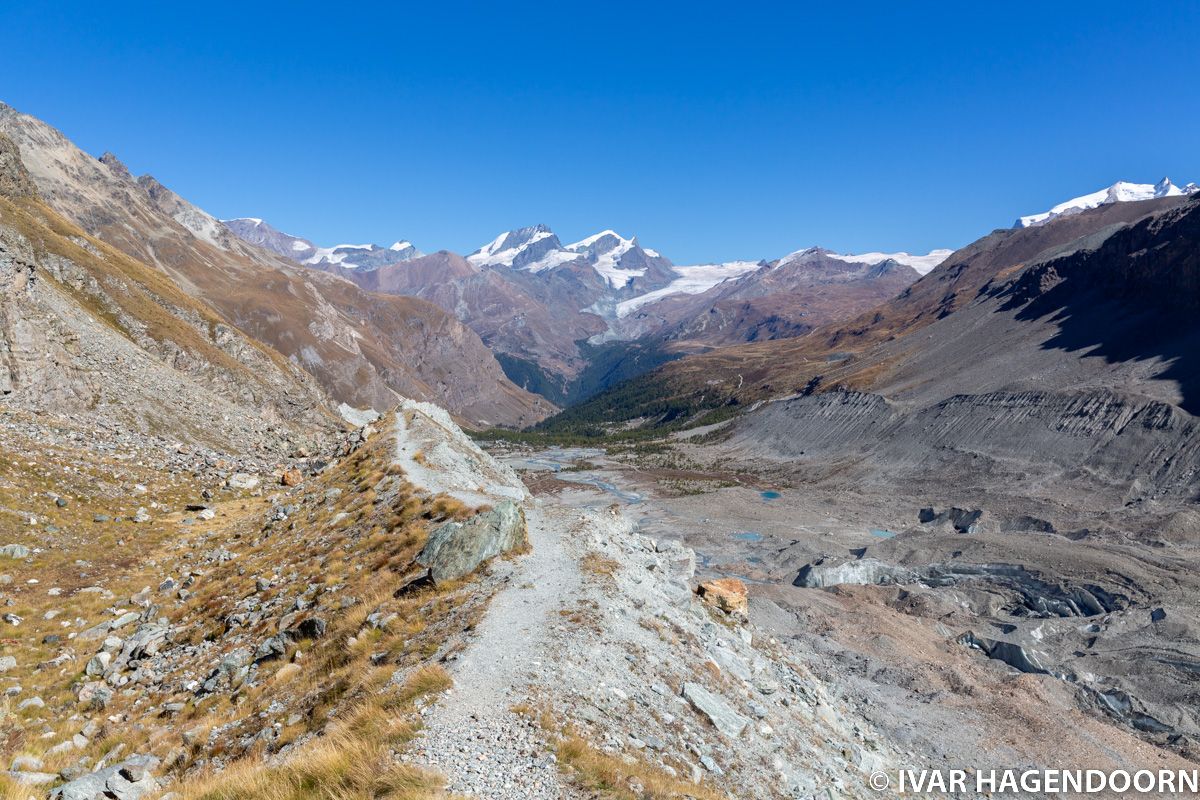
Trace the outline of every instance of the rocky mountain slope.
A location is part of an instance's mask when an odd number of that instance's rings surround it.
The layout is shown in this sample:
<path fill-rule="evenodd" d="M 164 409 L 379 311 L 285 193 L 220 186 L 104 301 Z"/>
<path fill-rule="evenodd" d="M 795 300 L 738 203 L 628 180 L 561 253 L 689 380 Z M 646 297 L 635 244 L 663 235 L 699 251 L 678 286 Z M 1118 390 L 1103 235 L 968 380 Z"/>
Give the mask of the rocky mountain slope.
<path fill-rule="evenodd" d="M 1194 590 L 1180 588 L 1195 572 L 1197 479 L 1200 469 L 1196 302 L 1200 296 L 1200 199 L 1175 198 L 1108 205 L 1019 232 L 1002 232 L 948 261 L 963 298 L 944 296 L 933 319 L 896 315 L 925 287 L 916 283 L 909 296 L 874 313 L 893 335 L 815 372 L 809 390 L 768 402 L 722 431 L 711 459 L 842 498 L 838 504 L 877 516 L 880 535 L 865 546 L 776 557 L 791 566 L 800 589 L 901 584 L 915 587 L 933 605 L 964 603 L 960 643 L 1027 674 L 1048 675 L 1066 682 L 1076 702 L 1194 759 L 1200 714 L 1186 688 L 1200 655 L 1200 639 L 1192 628 Z M 779 592 L 787 604 L 809 605 L 807 595 Z M 1153 674 L 1137 665 L 1155 663 Z"/>
<path fill-rule="evenodd" d="M 25 580 L 0 579 L 5 625 L 21 633 L 0 643 L 0 682 L 11 704 L 0 717 L 1 788 L 16 797 L 144 800 L 172 791 L 183 797 L 300 797 L 324 790 L 396 800 L 450 796 L 684 798 L 812 796 L 821 786 L 838 785 L 848 797 L 867 797 L 866 773 L 897 763 L 898 756 L 847 700 L 746 621 L 744 595 L 732 584 L 725 605 L 693 593 L 696 556 L 684 544 L 637 535 L 625 513 L 594 496 L 595 509 L 532 497 L 511 469 L 483 453 L 440 408 L 411 401 L 350 435 L 323 435 L 311 454 L 270 466 L 230 451 L 206 461 L 150 436 L 95 428 L 90 417 L 29 414 L 4 406 L 0 421 L 0 515 L 10 522 L 0 557 Z"/>
<path fill-rule="evenodd" d="M 365 292 L 348 282 L 315 270 L 300 269 L 296 263 L 242 241 L 218 221 L 146 175 L 135 180 L 113 155 L 94 160 L 45 123 L 0 105 L 0 129 L 18 145 L 22 159 L 42 197 L 58 213 L 129 256 L 163 271 L 186 293 L 207 303 L 232 325 L 273 348 L 316 377 L 332 398 L 358 406 L 388 408 L 400 395 L 437 400 L 475 424 L 529 425 L 553 409 L 546 402 L 514 386 L 473 332 L 435 306 L 416 299 Z"/>
<path fill-rule="evenodd" d="M 198 445 L 250 452 L 288 446 L 290 430 L 292 447 L 334 424 L 324 411 L 324 395 L 305 372 L 231 326 L 208 306 L 188 296 L 166 277 L 63 220 L 42 202 L 13 142 L 0 135 L 0 169 L 4 169 L 0 199 L 0 396 L 7 407 L 42 412 L 86 414 L 96 424 L 163 436 Z"/>

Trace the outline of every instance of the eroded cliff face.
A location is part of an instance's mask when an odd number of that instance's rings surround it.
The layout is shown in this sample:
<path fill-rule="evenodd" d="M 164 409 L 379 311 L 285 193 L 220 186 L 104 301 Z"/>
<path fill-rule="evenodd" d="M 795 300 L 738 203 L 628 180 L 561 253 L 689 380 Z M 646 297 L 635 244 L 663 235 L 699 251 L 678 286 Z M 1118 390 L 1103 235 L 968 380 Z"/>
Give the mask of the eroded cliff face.
<path fill-rule="evenodd" d="M 72 368 L 73 356 L 79 349 L 78 337 L 71 330 L 53 324 L 52 319 L 38 315 L 38 280 L 30 251 L 25 242 L 15 239 L 11 231 L 0 227 L 0 395 L 9 403 L 24 397 L 35 397 L 41 402 L 78 409 L 86 406 L 95 395 L 87 376 Z"/>

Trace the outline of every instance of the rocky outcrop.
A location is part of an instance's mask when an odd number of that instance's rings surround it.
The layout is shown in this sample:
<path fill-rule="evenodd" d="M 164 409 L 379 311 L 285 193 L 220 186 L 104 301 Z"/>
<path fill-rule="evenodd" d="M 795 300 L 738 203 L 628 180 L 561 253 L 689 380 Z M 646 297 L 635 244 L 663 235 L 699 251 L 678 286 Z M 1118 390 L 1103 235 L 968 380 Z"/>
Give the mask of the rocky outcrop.
<path fill-rule="evenodd" d="M 417 563 L 427 569 L 427 578 L 436 584 L 466 576 L 490 559 L 523 546 L 527 543 L 527 531 L 524 511 L 512 501 L 503 501 L 496 508 L 477 514 L 463 522 L 447 522 L 430 533 L 428 541 L 417 559 Z"/>
<path fill-rule="evenodd" d="M 748 591 L 744 582 L 736 578 L 721 578 L 700 583 L 696 592 L 705 603 L 718 609 L 723 612 L 732 616 L 744 619 L 748 617 L 749 612 Z"/>
<path fill-rule="evenodd" d="M 410 482 L 431 494 L 446 494 L 470 506 L 476 507 L 495 503 L 500 500 L 523 502 L 529 498 L 528 490 L 512 469 L 492 458 L 467 436 L 444 409 L 434 404 L 404 399 L 397 408 L 395 416 L 396 462 Z"/>
<path fill-rule="evenodd" d="M 686 681 L 683 686 L 682 695 L 695 709 L 706 717 L 719 732 L 730 739 L 737 739 L 751 720 L 735 711 L 719 696 L 709 691 L 699 684 Z"/>
<path fill-rule="evenodd" d="M 7 136 L 0 134 L 0 196 L 16 199 L 20 198 L 37 197 L 37 190 L 21 158 L 17 145 Z"/>

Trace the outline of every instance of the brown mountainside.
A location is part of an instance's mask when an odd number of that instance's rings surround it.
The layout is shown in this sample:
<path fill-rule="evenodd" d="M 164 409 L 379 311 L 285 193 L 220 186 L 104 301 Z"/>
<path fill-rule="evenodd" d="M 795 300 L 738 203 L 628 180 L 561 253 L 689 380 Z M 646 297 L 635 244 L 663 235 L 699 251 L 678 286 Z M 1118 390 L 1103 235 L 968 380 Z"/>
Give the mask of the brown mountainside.
<path fill-rule="evenodd" d="M 389 407 L 400 395 L 437 402 L 472 424 L 527 425 L 545 416 L 554 407 L 509 382 L 491 353 L 469 329 L 432 304 L 417 299 L 368 293 L 337 277 L 301 268 L 289 261 L 238 239 L 215 219 L 146 175 L 136 181 L 116 157 L 91 158 L 50 126 L 0 104 L 0 130 L 17 144 L 26 167 L 46 202 L 61 215 L 130 256 L 164 271 L 188 294 L 204 300 L 233 325 L 285 355 L 290 361 L 312 373 L 333 399 L 359 406 Z"/>

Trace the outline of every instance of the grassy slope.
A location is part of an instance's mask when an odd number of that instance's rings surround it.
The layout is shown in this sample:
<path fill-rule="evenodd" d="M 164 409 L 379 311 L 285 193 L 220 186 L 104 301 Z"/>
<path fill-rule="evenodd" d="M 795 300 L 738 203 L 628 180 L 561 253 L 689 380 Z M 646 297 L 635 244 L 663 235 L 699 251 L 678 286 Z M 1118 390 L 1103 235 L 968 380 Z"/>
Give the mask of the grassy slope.
<path fill-rule="evenodd" d="M 384 796 L 402 798 L 411 786 L 434 785 L 411 771 L 368 770 L 391 788 L 362 787 L 349 772 L 336 779 L 337 759 L 355 770 L 365 769 L 369 758 L 409 737 L 414 724 L 408 712 L 418 697 L 443 685 L 445 677 L 422 668 L 452 635 L 470 626 L 487 603 L 466 580 L 395 599 L 406 569 L 424 543 L 429 523 L 468 512 L 458 504 L 417 497 L 388 465 L 393 442 L 382 436 L 325 474 L 291 491 L 289 501 L 301 506 L 293 524 L 263 526 L 268 498 L 224 493 L 212 523 L 183 525 L 187 512 L 155 513 L 152 523 L 95 522 L 96 514 L 127 517 L 152 498 L 169 509 L 197 500 L 198 488 L 183 476 L 171 479 L 135 461 L 91 456 L 70 449 L 26 448 L 12 439 L 0 457 L 0 518 L 11 542 L 44 548 L 29 563 L 0 564 L 24 578 L 36 576 L 38 584 L 13 583 L 5 592 L 15 600 L 6 610 L 24 618 L 19 638 L 0 641 L 0 654 L 18 656 L 18 667 L 4 676 L 23 685 L 22 697 L 41 696 L 46 707 L 14 710 L 0 722 L 0 759 L 7 763 L 19 752 L 41 756 L 48 771 L 62 769 L 82 757 L 97 759 L 115 747 L 159 756 L 186 796 L 215 797 L 302 796 L 312 777 L 262 765 L 260 747 L 243 748 L 240 738 L 278 715 L 267 711 L 276 702 L 292 710 L 271 750 L 305 742 L 305 769 L 326 769 L 327 796 Z M 155 595 L 178 632 L 173 645 L 210 643 L 209 649 L 166 676 L 159 690 L 118 691 L 102 713 L 93 712 L 100 729 L 84 749 L 50 755 L 46 749 L 76 732 L 83 723 L 73 690 L 84 678 L 81 669 L 99 642 L 70 647 L 65 634 L 106 618 L 108 605 L 128 606 L 124 599 L 170 574 L 182 578 L 182 564 L 194 564 L 195 583 L 185 600 Z M 283 658 L 261 665 L 256 683 L 200 697 L 177 689 L 189 675 L 203 681 L 215 653 L 226 647 L 224 620 L 235 611 L 238 601 L 255 593 L 255 576 L 275 574 L 287 577 L 267 593 L 297 594 L 315 585 L 316 597 L 355 598 L 351 607 L 325 616 L 330 627 L 322 638 L 300 641 Z M 204 563 L 201 553 L 221 546 L 238 555 L 225 563 Z M 77 654 L 63 669 L 38 669 L 65 650 Z M 372 611 L 396 615 L 388 625 L 376 629 L 363 621 Z M 253 643 L 275 633 L 275 620 L 268 618 L 247 639 Z M 15 510 L 37 512 L 38 525 L 18 527 Z M 175 716 L 160 710 L 168 701 L 185 704 Z M 296 795 L 276 795 L 291 780 L 299 781 Z M 414 676 L 400 686 L 390 680 L 399 669 Z M 146 495 L 128 496 L 135 482 L 147 486 Z M 72 498 L 64 509 L 53 503 L 50 494 Z M 86 621 L 64 629 L 61 623 L 76 616 Z M 222 731 L 210 749 L 206 744 L 212 730 Z M 52 620 L 44 615 L 56 608 L 67 612 Z M 99 584 L 112 595 L 85 590 Z"/>

